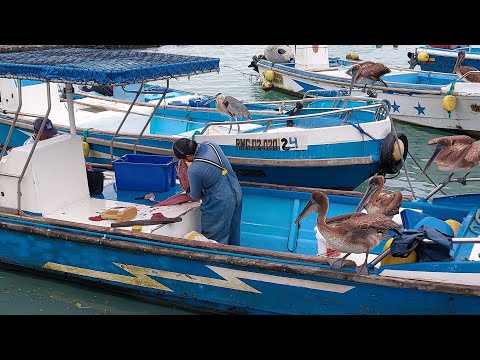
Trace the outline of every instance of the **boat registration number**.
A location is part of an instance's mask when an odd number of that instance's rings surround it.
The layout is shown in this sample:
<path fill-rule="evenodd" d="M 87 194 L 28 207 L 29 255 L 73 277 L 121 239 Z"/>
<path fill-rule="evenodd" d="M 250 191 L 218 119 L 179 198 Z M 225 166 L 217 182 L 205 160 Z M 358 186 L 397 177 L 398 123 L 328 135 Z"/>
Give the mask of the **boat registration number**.
<path fill-rule="evenodd" d="M 302 150 L 306 150 L 307 146 L 302 144 L 300 140 L 296 137 L 283 137 L 285 138 L 263 139 L 236 139 L 236 148 L 239 150 L 270 150 L 281 151 Z"/>

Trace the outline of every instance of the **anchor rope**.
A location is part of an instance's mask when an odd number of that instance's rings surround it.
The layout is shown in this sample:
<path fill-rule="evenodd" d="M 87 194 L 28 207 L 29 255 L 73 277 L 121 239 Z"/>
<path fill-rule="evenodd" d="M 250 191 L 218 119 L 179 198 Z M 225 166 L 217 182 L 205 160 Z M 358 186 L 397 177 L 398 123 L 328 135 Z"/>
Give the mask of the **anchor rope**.
<path fill-rule="evenodd" d="M 259 74 L 255 74 L 247 73 L 239 69 L 226 65 L 223 66 L 223 67 L 232 69 L 240 73 L 245 77 L 248 78 L 249 81 L 253 83 L 254 82 L 259 82 L 260 76 Z M 252 80 L 252 78 L 255 78 L 255 81 Z"/>
<path fill-rule="evenodd" d="M 88 129 L 84 129 L 83 132 L 83 140 L 81 141 L 86 142 L 87 136 L 88 136 L 88 132 L 89 130 L 93 130 L 95 128 L 86 128 Z"/>

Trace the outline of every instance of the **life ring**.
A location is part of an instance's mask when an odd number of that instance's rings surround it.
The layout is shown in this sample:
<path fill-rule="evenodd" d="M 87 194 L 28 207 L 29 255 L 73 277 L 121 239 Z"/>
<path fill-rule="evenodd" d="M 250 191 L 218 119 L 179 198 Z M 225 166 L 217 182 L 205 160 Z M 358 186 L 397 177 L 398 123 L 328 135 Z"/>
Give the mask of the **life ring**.
<path fill-rule="evenodd" d="M 380 160 L 380 168 L 382 174 L 395 174 L 399 172 L 402 167 L 407 155 L 408 151 L 408 140 L 405 134 L 400 132 L 391 131 L 385 138 L 383 142 L 381 147 Z M 402 144 L 399 148 L 403 147 L 401 156 L 397 156 L 399 147 L 396 142 L 397 137 Z"/>

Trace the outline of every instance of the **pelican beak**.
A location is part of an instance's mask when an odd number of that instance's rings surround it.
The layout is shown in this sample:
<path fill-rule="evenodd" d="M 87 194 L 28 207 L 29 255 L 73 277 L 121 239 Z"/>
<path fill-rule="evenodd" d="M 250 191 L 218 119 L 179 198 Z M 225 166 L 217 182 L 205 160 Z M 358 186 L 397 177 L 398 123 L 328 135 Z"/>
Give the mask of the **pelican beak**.
<path fill-rule="evenodd" d="M 317 212 L 316 204 L 316 202 L 312 199 L 314 198 L 310 198 L 310 199 L 302 211 L 295 220 L 294 223 L 296 224 L 305 217 L 313 213 Z"/>
<path fill-rule="evenodd" d="M 364 206 L 365 203 L 369 201 L 371 197 L 378 188 L 380 186 L 376 184 L 371 184 L 365 193 L 355 210 L 355 212 L 357 212 L 361 211 Z"/>
<path fill-rule="evenodd" d="M 446 145 L 440 144 L 438 144 L 433 154 L 427 163 L 421 174 L 424 175 L 434 160 L 440 153 L 440 152 L 444 150 L 445 146 Z"/>
<path fill-rule="evenodd" d="M 356 81 L 360 73 L 360 72 L 358 69 L 354 74 L 352 71 L 351 80 L 349 91 L 349 95 L 350 97 L 353 87 L 353 85 Z"/>
<path fill-rule="evenodd" d="M 458 66 L 459 66 L 461 58 L 462 57 L 458 56 L 453 69 L 454 69 L 453 72 L 454 75 L 456 71 Z"/>

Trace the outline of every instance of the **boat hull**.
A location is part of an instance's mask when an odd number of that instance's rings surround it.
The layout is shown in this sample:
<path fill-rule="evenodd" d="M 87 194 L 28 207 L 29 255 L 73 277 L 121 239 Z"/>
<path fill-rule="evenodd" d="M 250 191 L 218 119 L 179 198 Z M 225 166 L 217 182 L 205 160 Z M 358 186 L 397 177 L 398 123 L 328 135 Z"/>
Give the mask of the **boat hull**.
<path fill-rule="evenodd" d="M 25 221 L 20 226 L 18 220 L 1 218 L 0 257 L 4 266 L 14 266 L 56 277 L 85 283 L 176 306 L 211 312 L 243 314 L 344 315 L 405 314 L 480 314 L 479 294 L 465 294 L 450 292 L 434 284 L 430 286 L 406 279 L 399 281 L 377 277 L 361 277 L 351 272 L 337 272 L 301 261 L 293 262 L 265 255 L 261 256 L 227 246 L 224 251 L 212 251 L 206 244 L 199 248 L 186 245 L 184 239 L 177 245 L 127 238 L 121 235 L 109 235 L 65 227 L 59 230 L 55 226 Z"/>
<path fill-rule="evenodd" d="M 368 178 L 380 170 L 380 154 L 382 142 L 391 130 L 391 124 L 389 119 L 361 125 L 374 139 L 363 136 L 357 128 L 351 126 L 316 128 L 298 131 L 293 128 L 287 133 L 240 134 L 234 137 L 229 135 L 197 135 L 196 140 L 200 142 L 210 140 L 220 145 L 240 180 L 284 185 L 329 188 L 350 190 L 355 188 Z M 110 148 L 113 132 L 80 129 L 76 131 L 80 136 L 84 136 L 90 147 L 88 161 L 95 164 L 111 164 Z M 171 156 L 171 144 L 177 137 L 159 134 L 141 137 L 136 148 L 138 154 L 154 154 Z M 124 155 L 132 152 L 137 137 L 133 134 L 129 136 L 124 134 L 115 139 L 113 149 L 113 160 L 117 159 Z M 16 129 L 12 136 L 10 144 L 19 147 L 33 131 L 25 124 L 24 128 Z M 0 136 L 6 137 L 12 119 L 0 118 Z M 58 130 L 68 132 L 68 128 L 57 124 Z M 286 143 L 287 148 L 283 148 Z"/>
<path fill-rule="evenodd" d="M 390 116 L 394 120 L 417 125 L 456 132 L 464 132 L 475 136 L 480 134 L 480 93 L 465 91 L 455 93 L 457 106 L 454 111 L 448 113 L 443 107 L 443 100 L 448 91 L 436 91 L 405 89 L 386 90 L 378 85 L 373 88 L 377 97 L 388 100 L 392 106 Z M 325 71 L 324 74 L 315 74 L 280 65 L 273 65 L 276 76 L 273 82 L 275 89 L 289 94 L 301 97 L 308 91 L 321 90 L 336 90 L 343 89 L 348 90 L 350 83 L 349 78 L 328 76 L 329 71 Z M 268 62 L 260 61 L 258 65 L 261 80 L 265 70 L 269 69 Z M 365 95 L 365 89 L 354 88 L 352 95 Z M 461 85 L 457 84 L 455 89 Z"/>
<path fill-rule="evenodd" d="M 422 46 L 415 49 L 415 55 L 418 57 L 419 52 L 426 52 L 429 58 L 425 61 L 421 61 L 417 59 L 420 69 L 426 71 L 453 73 L 454 67 L 458 57 L 458 53 L 461 49 L 466 51 L 466 56 L 463 65 L 473 67 L 480 70 L 480 52 L 478 46 L 471 49 L 468 47 L 460 47 L 453 49 L 435 48 Z"/>

